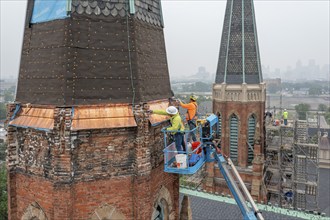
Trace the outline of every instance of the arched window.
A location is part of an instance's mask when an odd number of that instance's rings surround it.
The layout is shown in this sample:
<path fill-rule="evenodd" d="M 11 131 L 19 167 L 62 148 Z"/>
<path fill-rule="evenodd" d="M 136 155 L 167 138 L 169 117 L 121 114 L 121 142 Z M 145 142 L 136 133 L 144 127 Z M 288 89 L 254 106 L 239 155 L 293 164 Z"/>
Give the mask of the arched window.
<path fill-rule="evenodd" d="M 158 193 L 157 199 L 155 201 L 153 206 L 153 210 L 151 219 L 154 220 L 169 220 L 170 213 L 173 211 L 173 207 L 170 193 L 166 187 L 162 186 Z"/>
<path fill-rule="evenodd" d="M 230 118 L 230 157 L 232 161 L 237 161 L 238 157 L 238 122 L 238 118 L 236 115 L 232 115 Z"/>
<path fill-rule="evenodd" d="M 254 115 L 251 115 L 248 120 L 248 130 L 247 128 L 248 134 L 247 133 L 248 141 L 247 139 L 248 144 L 248 163 L 251 163 L 253 159 L 254 155 L 254 138 L 255 134 L 256 120 Z"/>
<path fill-rule="evenodd" d="M 24 212 L 22 218 L 21 216 L 21 220 L 47 220 L 47 217 L 40 205 L 36 202 L 34 202 L 30 204 Z"/>
<path fill-rule="evenodd" d="M 152 220 L 168 220 L 169 218 L 169 210 L 168 205 L 165 199 L 161 199 L 159 203 L 158 203 L 156 208 L 155 208 L 153 213 L 152 216 Z"/>

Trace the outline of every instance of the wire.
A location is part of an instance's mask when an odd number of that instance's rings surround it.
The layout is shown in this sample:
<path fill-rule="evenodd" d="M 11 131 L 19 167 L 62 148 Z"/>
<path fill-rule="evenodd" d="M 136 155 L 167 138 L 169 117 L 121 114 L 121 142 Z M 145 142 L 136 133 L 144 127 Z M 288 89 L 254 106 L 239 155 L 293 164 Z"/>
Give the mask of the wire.
<path fill-rule="evenodd" d="M 135 90 L 133 78 L 132 66 L 131 59 L 131 54 L 130 39 L 129 22 L 129 15 L 128 10 L 129 4 L 127 4 L 126 19 L 127 35 L 128 54 L 129 64 L 130 74 L 132 90 L 133 95 L 132 100 L 132 110 L 134 114 L 134 110 L 135 94 Z M 126 0 L 128 1 L 130 0 Z"/>

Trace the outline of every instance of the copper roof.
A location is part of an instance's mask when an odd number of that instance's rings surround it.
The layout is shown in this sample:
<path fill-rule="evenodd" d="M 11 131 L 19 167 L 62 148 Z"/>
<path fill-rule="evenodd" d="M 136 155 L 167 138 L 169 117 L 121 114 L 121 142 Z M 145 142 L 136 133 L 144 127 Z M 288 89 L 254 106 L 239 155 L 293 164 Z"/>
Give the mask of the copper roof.
<path fill-rule="evenodd" d="M 89 106 L 75 107 L 72 120 L 71 130 L 99 129 L 106 128 L 134 127 L 138 126 L 137 125 L 133 113 L 131 105 L 113 105 L 109 106 Z"/>
<path fill-rule="evenodd" d="M 160 100 L 162 101 L 152 102 L 148 103 L 150 107 L 150 110 L 156 110 L 160 109 L 165 110 L 169 105 L 169 104 L 168 100 Z M 169 117 L 164 115 L 161 115 L 151 114 L 149 118 L 151 125 L 156 125 L 160 123 L 169 119 Z"/>
<path fill-rule="evenodd" d="M 112 128 L 135 127 L 137 126 L 131 105 L 127 104 L 113 104 L 111 105 L 80 106 L 74 107 L 73 108 L 71 130 L 101 129 L 106 128 Z M 54 107 L 50 108 L 30 107 L 22 107 L 13 120 L 9 122 L 9 125 L 20 127 L 27 127 L 41 129 L 52 130 L 54 126 Z M 160 109 L 166 109 L 169 104 L 168 100 L 160 100 L 158 101 L 148 103 L 151 110 Z M 152 114 L 149 119 L 152 125 L 156 125 L 169 119 L 169 117 L 167 116 Z"/>
<path fill-rule="evenodd" d="M 54 108 L 45 108 L 27 107 L 23 107 L 18 113 L 14 119 L 9 122 L 9 125 L 20 127 L 27 127 L 39 129 L 43 129 L 52 130 L 54 126 Z"/>

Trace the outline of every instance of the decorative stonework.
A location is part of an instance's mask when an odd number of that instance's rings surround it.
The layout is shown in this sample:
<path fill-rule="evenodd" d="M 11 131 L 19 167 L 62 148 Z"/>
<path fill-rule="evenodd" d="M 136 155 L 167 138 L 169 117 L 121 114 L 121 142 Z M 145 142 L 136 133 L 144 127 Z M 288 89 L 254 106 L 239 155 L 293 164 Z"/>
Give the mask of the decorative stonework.
<path fill-rule="evenodd" d="M 95 210 L 90 219 L 91 220 L 125 220 L 126 218 L 116 207 L 106 204 L 104 204 Z"/>
<path fill-rule="evenodd" d="M 40 206 L 37 202 L 33 202 L 33 203 L 29 205 L 27 209 L 25 211 L 21 219 L 22 220 L 32 220 L 36 219 L 41 220 L 47 220 L 47 216 L 46 215 Z"/>
<path fill-rule="evenodd" d="M 158 203 L 161 203 L 161 201 L 163 198 L 166 202 L 168 206 L 169 211 L 171 214 L 173 207 L 173 203 L 171 197 L 171 195 L 168 189 L 164 186 L 163 185 L 159 191 L 158 191 L 155 202 L 154 203 L 154 207 L 156 207 Z"/>
<path fill-rule="evenodd" d="M 265 99 L 266 87 L 264 83 L 258 84 L 227 84 L 221 83 L 223 84 L 214 84 L 213 87 L 213 99 L 216 101 L 223 101 L 244 102 L 265 102 Z"/>

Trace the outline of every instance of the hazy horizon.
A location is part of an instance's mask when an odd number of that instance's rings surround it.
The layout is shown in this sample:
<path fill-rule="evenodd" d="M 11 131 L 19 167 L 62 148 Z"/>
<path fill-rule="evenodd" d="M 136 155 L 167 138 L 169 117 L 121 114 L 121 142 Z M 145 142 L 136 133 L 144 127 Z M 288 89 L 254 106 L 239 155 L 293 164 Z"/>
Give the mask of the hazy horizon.
<path fill-rule="evenodd" d="M 262 65 L 272 69 L 279 68 L 284 72 L 288 66 L 294 67 L 299 59 L 305 66 L 309 61 L 313 58 L 318 66 L 329 65 L 330 54 L 329 37 L 329 12 L 330 0 L 308 1 L 284 1 L 258 0 L 254 1 L 261 60 Z M 208 72 L 212 74 L 216 72 L 226 1 L 222 0 L 204 1 L 168 0 L 162 2 L 164 22 L 164 35 L 170 76 L 187 76 L 195 74 L 200 66 L 204 66 Z M 0 0 L 1 17 L 1 78 L 17 78 L 19 67 L 26 7 L 26 0 Z M 12 11 L 16 12 L 13 18 Z"/>

